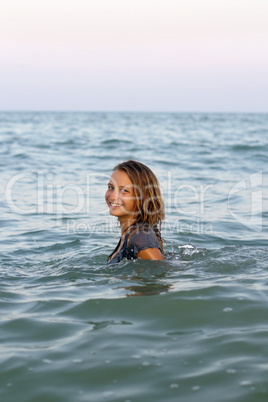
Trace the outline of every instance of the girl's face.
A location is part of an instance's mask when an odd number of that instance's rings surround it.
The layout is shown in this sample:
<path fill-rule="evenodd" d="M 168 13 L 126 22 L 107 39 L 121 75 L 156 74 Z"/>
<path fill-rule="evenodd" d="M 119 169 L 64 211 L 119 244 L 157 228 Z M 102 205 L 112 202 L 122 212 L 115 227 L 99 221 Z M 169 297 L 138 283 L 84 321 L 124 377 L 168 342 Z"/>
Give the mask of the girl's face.
<path fill-rule="evenodd" d="M 129 177 L 125 172 L 120 170 L 116 170 L 112 174 L 108 184 L 108 189 L 105 195 L 105 199 L 110 211 L 110 214 L 118 217 L 120 221 L 132 219 L 135 211 L 135 199 L 132 182 L 130 181 Z"/>

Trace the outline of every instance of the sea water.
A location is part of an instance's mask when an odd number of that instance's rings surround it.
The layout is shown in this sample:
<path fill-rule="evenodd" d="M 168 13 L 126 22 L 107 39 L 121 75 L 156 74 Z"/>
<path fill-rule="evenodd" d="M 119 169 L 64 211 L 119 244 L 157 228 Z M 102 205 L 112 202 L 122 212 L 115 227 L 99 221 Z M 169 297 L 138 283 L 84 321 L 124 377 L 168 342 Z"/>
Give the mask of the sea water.
<path fill-rule="evenodd" d="M 1 190 L 0 210 L 1 238 L 0 263 L 0 349 L 0 402 L 153 401 L 207 401 L 238 401 L 259 402 L 268 400 L 268 245 L 267 240 L 268 114 L 100 113 L 2 113 L 0 114 Z M 128 261 L 107 267 L 107 257 L 119 241 L 120 231 L 115 218 L 110 216 L 104 200 L 104 195 L 112 168 L 118 163 L 130 158 L 147 164 L 159 178 L 166 207 L 166 218 L 162 225 L 162 235 L 165 240 L 166 261 Z"/>

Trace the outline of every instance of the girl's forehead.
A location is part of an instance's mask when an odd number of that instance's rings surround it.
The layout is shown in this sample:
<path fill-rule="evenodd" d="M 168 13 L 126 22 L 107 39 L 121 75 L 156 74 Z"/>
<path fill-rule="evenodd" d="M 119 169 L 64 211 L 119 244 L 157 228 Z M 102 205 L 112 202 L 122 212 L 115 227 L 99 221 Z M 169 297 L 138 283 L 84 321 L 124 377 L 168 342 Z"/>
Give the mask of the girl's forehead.
<path fill-rule="evenodd" d="M 119 186 L 131 186 L 132 184 L 132 183 L 129 177 L 126 172 L 119 170 L 117 170 L 113 172 L 111 176 L 110 181 Z"/>

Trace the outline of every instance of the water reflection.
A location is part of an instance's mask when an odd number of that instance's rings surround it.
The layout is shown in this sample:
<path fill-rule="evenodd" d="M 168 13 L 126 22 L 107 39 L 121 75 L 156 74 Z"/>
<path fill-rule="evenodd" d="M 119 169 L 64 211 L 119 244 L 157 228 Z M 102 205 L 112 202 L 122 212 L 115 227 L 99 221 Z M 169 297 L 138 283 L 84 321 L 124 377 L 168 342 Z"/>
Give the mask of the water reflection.
<path fill-rule="evenodd" d="M 125 287 L 123 287 L 127 290 L 131 291 L 133 293 L 127 293 L 126 295 L 127 297 L 138 296 L 144 296 L 159 295 L 159 294 L 168 292 L 172 285 L 163 283 L 147 283 L 149 284 L 140 285 L 136 285 Z"/>
<path fill-rule="evenodd" d="M 143 260 L 135 262 L 134 271 L 133 269 L 131 276 L 127 275 L 123 277 L 129 281 L 127 282 L 135 282 L 127 286 L 122 287 L 127 290 L 126 297 L 138 296 L 146 296 L 157 295 L 162 293 L 166 293 L 172 288 L 171 284 L 166 282 L 167 277 L 169 272 L 168 265 L 166 261 L 150 261 Z M 131 263 L 128 264 L 128 270 L 130 267 Z"/>

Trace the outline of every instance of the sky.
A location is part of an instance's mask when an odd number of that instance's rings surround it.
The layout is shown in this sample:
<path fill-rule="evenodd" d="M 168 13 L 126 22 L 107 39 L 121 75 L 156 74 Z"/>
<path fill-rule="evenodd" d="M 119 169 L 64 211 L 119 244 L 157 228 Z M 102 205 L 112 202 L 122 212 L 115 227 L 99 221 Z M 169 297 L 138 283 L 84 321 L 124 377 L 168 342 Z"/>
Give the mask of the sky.
<path fill-rule="evenodd" d="M 0 110 L 111 111 L 216 112 L 268 112 L 268 0 L 45 0 L 8 0 L 0 4 Z"/>

